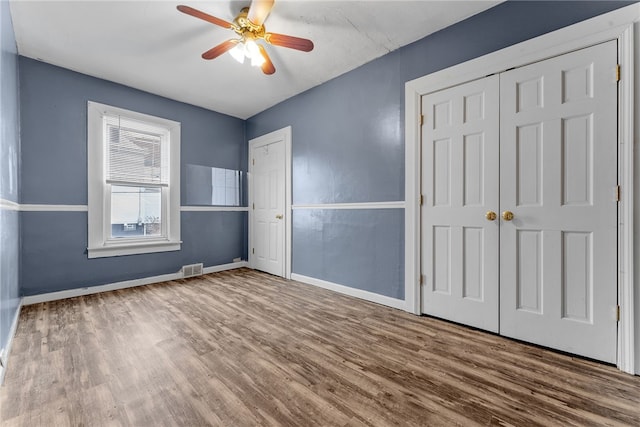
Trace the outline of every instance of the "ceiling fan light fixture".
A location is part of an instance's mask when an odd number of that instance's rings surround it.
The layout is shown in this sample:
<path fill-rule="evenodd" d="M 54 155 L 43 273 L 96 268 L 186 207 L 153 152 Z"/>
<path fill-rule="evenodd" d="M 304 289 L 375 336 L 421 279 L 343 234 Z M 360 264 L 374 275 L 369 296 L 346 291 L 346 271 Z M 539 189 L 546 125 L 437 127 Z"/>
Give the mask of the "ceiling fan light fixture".
<path fill-rule="evenodd" d="M 251 58 L 251 65 L 253 66 L 260 67 L 264 64 L 265 60 L 260 54 L 256 55 Z"/>
<path fill-rule="evenodd" d="M 249 40 L 245 42 L 245 54 L 247 58 L 251 59 L 251 66 L 261 66 L 265 61 L 261 54 L 257 43 L 253 40 Z"/>
<path fill-rule="evenodd" d="M 244 64 L 245 54 L 245 48 L 244 43 L 240 42 L 238 43 L 237 43 L 235 47 L 230 50 L 229 49 L 229 54 L 237 61 L 242 64 L 243 62 Z"/>
<path fill-rule="evenodd" d="M 261 53 L 257 43 L 253 40 L 245 40 L 243 41 L 238 41 L 235 47 L 229 50 L 229 54 L 237 61 L 242 64 L 246 58 L 250 60 L 252 66 L 261 67 L 265 60 Z"/>

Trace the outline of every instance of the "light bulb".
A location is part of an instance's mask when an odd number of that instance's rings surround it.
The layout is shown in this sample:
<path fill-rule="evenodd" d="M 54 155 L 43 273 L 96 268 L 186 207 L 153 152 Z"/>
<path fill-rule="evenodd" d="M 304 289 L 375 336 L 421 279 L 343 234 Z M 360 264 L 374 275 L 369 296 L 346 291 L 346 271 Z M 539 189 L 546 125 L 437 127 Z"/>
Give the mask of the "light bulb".
<path fill-rule="evenodd" d="M 254 66 L 262 66 L 262 65 L 265 61 L 264 57 L 259 53 L 258 54 L 253 56 L 251 59 L 251 65 Z"/>
<path fill-rule="evenodd" d="M 243 62 L 244 64 L 245 52 L 245 48 L 244 43 L 240 42 L 236 44 L 236 46 L 229 51 L 230 55 L 237 61 L 242 64 Z"/>
<path fill-rule="evenodd" d="M 256 42 L 252 40 L 246 41 L 246 46 L 245 48 L 247 57 L 251 59 L 251 66 L 261 66 L 265 61 Z"/>
<path fill-rule="evenodd" d="M 246 47 L 247 57 L 252 58 L 256 55 L 260 54 L 258 46 L 256 42 L 252 40 L 248 40 L 246 43 Z"/>

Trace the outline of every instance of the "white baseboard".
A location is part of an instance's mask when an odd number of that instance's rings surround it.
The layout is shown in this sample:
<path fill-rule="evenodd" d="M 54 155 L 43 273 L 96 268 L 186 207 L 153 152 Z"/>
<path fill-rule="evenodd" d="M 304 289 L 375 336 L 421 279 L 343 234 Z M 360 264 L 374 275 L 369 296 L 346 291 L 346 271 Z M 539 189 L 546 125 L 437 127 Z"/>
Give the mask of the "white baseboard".
<path fill-rule="evenodd" d="M 248 267 L 248 261 L 240 261 L 238 262 L 208 267 L 203 268 L 203 274 L 208 274 L 218 272 L 239 268 Z"/>
<path fill-rule="evenodd" d="M 28 305 L 70 298 L 104 292 L 128 288 L 167 281 L 181 279 L 183 278 L 182 273 L 173 273 L 131 280 L 102 285 L 67 290 L 36 295 L 23 297 L 23 305 Z M 232 263 L 208 267 L 203 268 L 203 273 L 206 274 L 245 267 L 249 266 L 246 261 Z"/>
<path fill-rule="evenodd" d="M 394 298 L 359 289 L 322 280 L 294 273 L 291 273 L 291 280 L 297 281 L 337 292 L 372 302 L 398 309 L 402 310 L 406 310 L 406 304 L 404 300 Z"/>
<path fill-rule="evenodd" d="M 23 304 L 23 299 L 20 299 L 11 327 L 8 338 L 7 344 L 5 348 L 0 350 L 0 357 L 1 361 L 0 372 L 0 386 L 2 386 L 8 365 L 8 361 L 15 334 L 17 329 L 20 312 Z"/>

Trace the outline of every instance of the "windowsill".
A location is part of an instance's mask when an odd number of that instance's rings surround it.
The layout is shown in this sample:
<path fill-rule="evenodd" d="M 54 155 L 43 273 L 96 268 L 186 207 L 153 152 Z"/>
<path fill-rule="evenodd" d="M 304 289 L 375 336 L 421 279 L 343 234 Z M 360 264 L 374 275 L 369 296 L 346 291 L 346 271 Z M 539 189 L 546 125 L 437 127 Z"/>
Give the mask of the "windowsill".
<path fill-rule="evenodd" d="M 145 254 L 180 250 L 182 241 L 169 241 L 165 240 L 157 241 L 143 242 L 139 241 L 131 242 L 121 242 L 104 244 L 103 246 L 87 248 L 88 254 L 88 258 L 95 258 L 121 256 L 139 254 Z"/>

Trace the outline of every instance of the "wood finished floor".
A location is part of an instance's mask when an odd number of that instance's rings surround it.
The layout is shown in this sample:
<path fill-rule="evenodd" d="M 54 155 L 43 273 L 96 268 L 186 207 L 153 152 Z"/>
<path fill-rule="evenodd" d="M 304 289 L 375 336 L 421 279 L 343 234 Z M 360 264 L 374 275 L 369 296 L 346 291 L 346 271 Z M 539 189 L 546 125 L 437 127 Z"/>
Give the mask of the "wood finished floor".
<path fill-rule="evenodd" d="M 4 385 L 0 390 L 1 426 L 315 426 L 394 426 L 511 425 L 526 426 L 640 425 L 640 378 L 621 373 L 613 367 L 560 354 L 430 318 L 420 317 L 299 283 L 245 269 L 23 307 Z"/>

